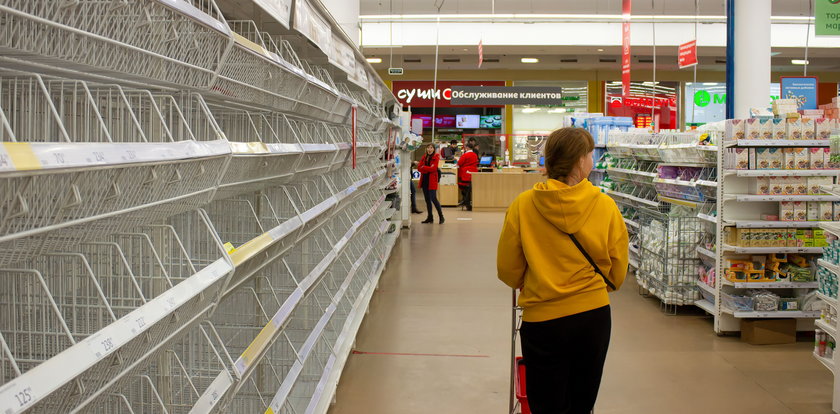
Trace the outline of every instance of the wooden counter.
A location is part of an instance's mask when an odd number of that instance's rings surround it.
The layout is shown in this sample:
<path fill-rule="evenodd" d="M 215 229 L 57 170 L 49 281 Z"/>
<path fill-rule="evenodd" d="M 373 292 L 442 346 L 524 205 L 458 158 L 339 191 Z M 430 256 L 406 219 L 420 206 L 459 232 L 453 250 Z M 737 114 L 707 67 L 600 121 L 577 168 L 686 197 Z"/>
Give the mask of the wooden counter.
<path fill-rule="evenodd" d="M 480 210 L 491 210 L 506 209 L 515 198 L 521 193 L 532 188 L 538 182 L 544 181 L 545 177 L 539 173 L 513 173 L 509 170 L 507 173 L 491 172 L 480 172 L 472 174 L 472 186 L 473 208 Z"/>

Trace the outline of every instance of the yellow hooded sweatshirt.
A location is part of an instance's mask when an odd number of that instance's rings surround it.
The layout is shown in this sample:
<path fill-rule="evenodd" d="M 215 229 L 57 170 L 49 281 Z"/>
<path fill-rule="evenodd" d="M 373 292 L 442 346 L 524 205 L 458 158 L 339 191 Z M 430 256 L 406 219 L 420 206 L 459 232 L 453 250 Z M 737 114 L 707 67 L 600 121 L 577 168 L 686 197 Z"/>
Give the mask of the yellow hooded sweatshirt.
<path fill-rule="evenodd" d="M 497 256 L 498 278 L 512 288 L 521 288 L 519 304 L 523 309 L 523 321 L 539 322 L 581 313 L 609 305 L 607 285 L 572 242 L 568 234 L 573 234 L 617 290 L 625 279 L 628 263 L 628 236 L 624 221 L 614 201 L 585 179 L 573 187 L 551 178 L 518 196 L 508 209 L 499 242 Z"/>

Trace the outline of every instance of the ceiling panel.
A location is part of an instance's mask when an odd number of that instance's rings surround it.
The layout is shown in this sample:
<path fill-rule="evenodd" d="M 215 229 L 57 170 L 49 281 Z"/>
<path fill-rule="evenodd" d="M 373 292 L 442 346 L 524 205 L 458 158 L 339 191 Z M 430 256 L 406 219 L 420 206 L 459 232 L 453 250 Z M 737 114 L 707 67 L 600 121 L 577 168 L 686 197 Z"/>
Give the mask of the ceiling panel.
<path fill-rule="evenodd" d="M 495 2 L 495 13 L 542 14 L 621 14 L 621 0 L 590 0 L 586 1 L 576 0 L 443 0 L 443 5 L 440 11 L 447 14 L 476 14 L 491 13 Z M 361 0 L 361 15 L 400 14 L 432 14 L 437 12 L 437 7 L 442 0 Z M 643 15 L 693 15 L 695 11 L 695 0 L 635 0 L 633 4 L 633 13 Z M 809 10 L 810 0 L 772 0 L 773 16 L 799 16 L 812 14 Z M 701 15 L 725 15 L 725 0 L 698 0 Z"/>

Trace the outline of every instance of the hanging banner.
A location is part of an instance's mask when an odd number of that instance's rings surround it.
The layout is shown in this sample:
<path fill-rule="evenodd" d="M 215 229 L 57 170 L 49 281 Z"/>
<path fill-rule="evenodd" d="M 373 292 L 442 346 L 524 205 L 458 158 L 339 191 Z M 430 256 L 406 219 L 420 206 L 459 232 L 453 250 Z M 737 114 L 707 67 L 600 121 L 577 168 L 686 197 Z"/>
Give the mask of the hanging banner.
<path fill-rule="evenodd" d="M 840 0 L 815 0 L 815 36 L 840 36 Z"/>
<path fill-rule="evenodd" d="M 781 87 L 781 99 L 795 99 L 799 110 L 818 109 L 818 78 L 814 77 L 780 77 Z"/>
<path fill-rule="evenodd" d="M 625 97 L 629 96 L 630 92 L 630 75 L 631 57 L 630 32 L 631 0 L 622 0 L 622 74 L 622 96 Z"/>
<path fill-rule="evenodd" d="M 678 51 L 678 61 L 680 69 L 697 65 L 697 58 L 696 39 L 691 41 L 680 45 Z"/>
<path fill-rule="evenodd" d="M 478 68 L 481 68 L 483 61 L 483 42 L 484 41 L 480 40 L 478 46 Z"/>

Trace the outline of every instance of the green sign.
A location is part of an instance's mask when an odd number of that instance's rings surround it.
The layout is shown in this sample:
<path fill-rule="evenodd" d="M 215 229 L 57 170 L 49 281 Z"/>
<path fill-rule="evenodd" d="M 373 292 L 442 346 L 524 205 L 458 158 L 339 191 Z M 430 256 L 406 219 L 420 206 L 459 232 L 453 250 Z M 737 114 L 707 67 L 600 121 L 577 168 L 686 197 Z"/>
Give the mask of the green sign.
<path fill-rule="evenodd" d="M 816 5 L 815 12 L 815 32 L 816 36 L 840 36 L 840 0 L 815 0 Z"/>
<path fill-rule="evenodd" d="M 704 107 L 708 106 L 711 100 L 711 96 L 709 92 L 705 90 L 700 90 L 695 93 L 694 100 L 696 106 L 700 107 Z"/>

